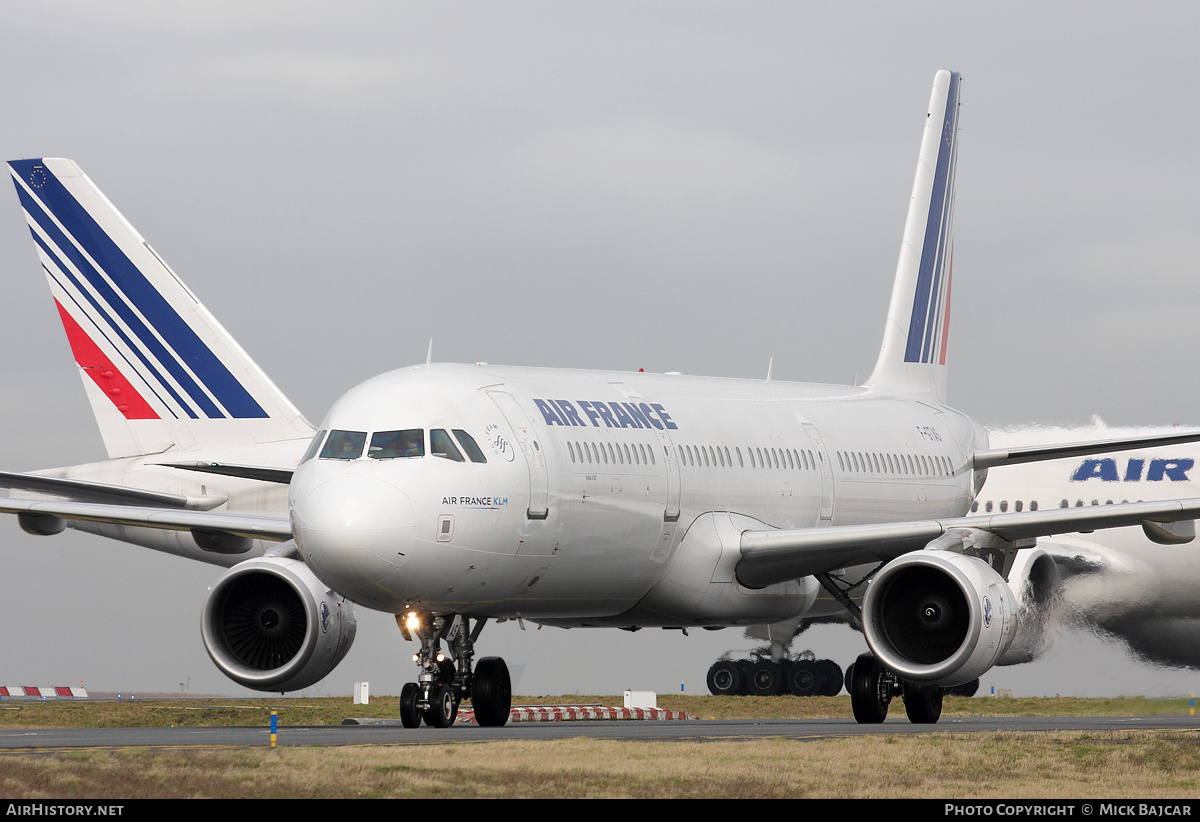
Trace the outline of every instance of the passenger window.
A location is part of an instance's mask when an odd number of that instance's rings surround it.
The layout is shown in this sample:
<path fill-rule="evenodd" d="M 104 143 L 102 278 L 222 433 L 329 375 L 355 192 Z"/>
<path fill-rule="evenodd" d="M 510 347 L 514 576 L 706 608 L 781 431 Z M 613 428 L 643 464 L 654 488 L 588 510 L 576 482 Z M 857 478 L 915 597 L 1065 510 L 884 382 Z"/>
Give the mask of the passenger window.
<path fill-rule="evenodd" d="M 361 457 L 366 438 L 366 432 L 333 430 L 320 453 L 320 459 L 334 459 L 353 460 Z"/>
<path fill-rule="evenodd" d="M 315 457 L 320 448 L 326 434 L 328 430 L 320 430 L 314 437 L 308 448 L 300 461 L 300 465 Z"/>
<path fill-rule="evenodd" d="M 465 459 L 447 432 L 442 429 L 433 429 L 430 435 L 430 444 L 431 454 L 435 457 L 439 457 L 462 463 Z"/>
<path fill-rule="evenodd" d="M 466 453 L 468 458 L 474 463 L 486 463 L 487 461 L 485 456 L 471 435 L 460 429 L 451 429 L 454 435 Z"/>
<path fill-rule="evenodd" d="M 406 429 L 401 430 L 378 432 L 372 435 L 368 456 L 374 459 L 389 459 L 398 458 L 421 457 L 425 456 L 424 429 Z"/>

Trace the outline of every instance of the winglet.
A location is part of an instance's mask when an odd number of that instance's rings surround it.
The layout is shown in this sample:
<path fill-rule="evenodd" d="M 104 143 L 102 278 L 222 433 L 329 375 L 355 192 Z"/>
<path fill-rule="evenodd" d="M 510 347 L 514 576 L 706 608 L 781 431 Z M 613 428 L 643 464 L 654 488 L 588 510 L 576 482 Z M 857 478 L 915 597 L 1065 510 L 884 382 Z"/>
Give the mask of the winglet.
<path fill-rule="evenodd" d="M 946 368 L 953 248 L 954 183 L 957 154 L 960 74 L 941 70 L 936 74 L 928 111 L 882 346 L 875 368 L 865 385 L 946 402 Z"/>

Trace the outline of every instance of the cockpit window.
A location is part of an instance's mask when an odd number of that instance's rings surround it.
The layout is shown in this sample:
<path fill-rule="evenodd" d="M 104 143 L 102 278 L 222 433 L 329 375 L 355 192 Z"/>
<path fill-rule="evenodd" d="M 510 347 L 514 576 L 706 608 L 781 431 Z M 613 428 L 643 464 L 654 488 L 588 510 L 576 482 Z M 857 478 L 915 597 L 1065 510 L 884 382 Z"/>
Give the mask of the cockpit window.
<path fill-rule="evenodd" d="M 308 448 L 301 459 L 300 464 L 307 462 L 316 456 L 327 433 L 327 430 L 320 430 L 314 437 Z"/>
<path fill-rule="evenodd" d="M 465 431 L 458 429 L 452 429 L 455 436 L 466 452 L 469 459 L 475 463 L 487 463 L 486 458 L 474 439 Z"/>
<path fill-rule="evenodd" d="M 416 457 L 423 457 L 425 453 L 424 429 L 406 429 L 393 431 L 376 432 L 372 437 L 368 455 L 372 459 L 386 459 Z"/>
<path fill-rule="evenodd" d="M 433 456 L 440 457 L 454 461 L 463 462 L 464 458 L 452 439 L 444 429 L 433 429 L 430 434 L 430 449 Z"/>
<path fill-rule="evenodd" d="M 358 459 L 362 453 L 366 438 L 366 432 L 332 430 L 320 454 L 321 459 L 336 459 L 351 460 Z"/>

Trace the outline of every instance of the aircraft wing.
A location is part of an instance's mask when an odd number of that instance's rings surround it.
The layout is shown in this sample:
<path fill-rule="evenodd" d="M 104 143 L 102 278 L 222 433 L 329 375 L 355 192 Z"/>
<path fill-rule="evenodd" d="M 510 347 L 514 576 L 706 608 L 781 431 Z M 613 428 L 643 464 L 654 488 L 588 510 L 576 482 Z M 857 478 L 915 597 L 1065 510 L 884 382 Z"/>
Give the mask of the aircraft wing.
<path fill-rule="evenodd" d="M 1129 503 L 908 522 L 782 530 L 756 530 L 742 532 L 740 545 L 742 557 L 736 566 L 736 577 L 743 586 L 756 589 L 772 584 L 854 565 L 886 561 L 924 547 L 937 538 L 955 529 L 970 529 L 988 532 L 1008 542 L 1065 533 L 1192 520 L 1200 516 L 1200 498 L 1166 501 Z"/>
<path fill-rule="evenodd" d="M 984 450 L 973 452 L 972 467 L 977 470 L 994 467 L 1120 451 L 1134 450 L 1151 447 L 1159 447 L 1200 441 L 1200 430 L 1180 433 L 1127 438 L 1119 438 L 1075 443 L 1031 446 L 1003 449 Z"/>
<path fill-rule="evenodd" d="M 145 527 L 164 530 L 189 531 L 212 535 L 228 535 L 241 538 L 281 542 L 292 538 L 291 522 L 285 518 L 184 509 L 54 500 L 0 499 L 0 512 L 62 520 L 106 523 Z"/>

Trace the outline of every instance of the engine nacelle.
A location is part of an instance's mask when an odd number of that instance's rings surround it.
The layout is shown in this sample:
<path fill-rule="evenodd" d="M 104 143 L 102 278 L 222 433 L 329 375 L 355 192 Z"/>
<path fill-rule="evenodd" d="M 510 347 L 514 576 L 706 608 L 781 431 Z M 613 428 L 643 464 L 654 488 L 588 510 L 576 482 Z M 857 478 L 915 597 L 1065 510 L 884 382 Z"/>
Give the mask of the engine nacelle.
<path fill-rule="evenodd" d="M 864 633 L 871 649 L 880 662 L 905 680 L 950 686 L 975 680 L 994 665 L 1015 638 L 1017 618 L 1015 599 L 1006 581 L 983 560 L 948 551 L 926 550 L 907 554 L 886 565 L 871 583 L 863 602 Z"/>
<path fill-rule="evenodd" d="M 1062 573 L 1052 555 L 1040 548 L 1019 551 L 1007 576 L 1020 617 L 1013 642 L 996 664 L 1002 666 L 1026 663 L 1039 658 L 1055 623 L 1060 617 L 1059 613 L 1063 595 Z"/>
<path fill-rule="evenodd" d="M 260 557 L 235 565 L 211 591 L 202 614 L 202 637 L 209 655 L 220 670 L 242 686 L 265 691 L 294 691 L 310 686 L 329 674 L 349 651 L 356 632 L 356 620 L 352 604 L 335 593 L 317 579 L 302 561 L 280 557 Z"/>

